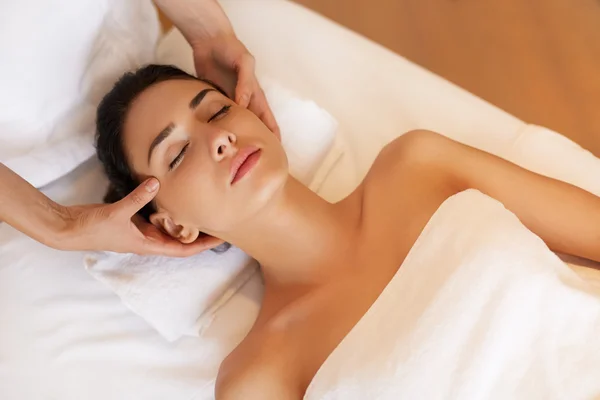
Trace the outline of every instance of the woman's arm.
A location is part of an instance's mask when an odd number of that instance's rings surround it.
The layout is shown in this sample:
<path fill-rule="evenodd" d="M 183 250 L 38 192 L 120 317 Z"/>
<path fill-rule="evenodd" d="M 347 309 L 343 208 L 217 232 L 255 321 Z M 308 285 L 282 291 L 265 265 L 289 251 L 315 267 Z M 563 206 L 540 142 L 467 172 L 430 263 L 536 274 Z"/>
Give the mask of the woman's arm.
<path fill-rule="evenodd" d="M 7 167 L 0 163 L 0 222 L 5 222 L 34 239 L 55 248 L 62 237 L 67 225 L 62 207 L 52 201 Z"/>
<path fill-rule="evenodd" d="M 106 250 L 118 252 L 129 252 L 141 254 L 158 254 L 172 256 L 188 256 L 222 244 L 221 240 L 210 237 L 203 238 L 192 244 L 186 245 L 163 234 L 147 222 L 141 222 L 136 226 L 132 221 L 132 216 L 155 196 L 158 191 L 158 181 L 152 178 L 141 185 L 125 198 L 114 204 L 99 204 L 65 207 L 54 202 L 0 162 L 0 222 L 5 222 L 35 240 L 48 246 L 63 250 Z"/>
<path fill-rule="evenodd" d="M 220 36 L 234 35 L 233 29 L 229 20 L 216 0 L 155 0 L 156 4 L 183 34 L 186 39 L 192 46 L 199 42 L 203 43 L 208 39 Z"/>
<path fill-rule="evenodd" d="M 524 169 L 510 162 L 490 154 L 454 141 L 443 136 L 429 131 L 408 132 L 406 140 L 411 149 L 410 153 L 416 161 L 431 166 L 460 191 L 471 188 L 476 189 L 500 201 L 520 219 L 523 224 L 544 240 L 549 247 L 554 251 L 600 261 L 600 198 L 584 190 L 570 184 L 543 176 Z"/>

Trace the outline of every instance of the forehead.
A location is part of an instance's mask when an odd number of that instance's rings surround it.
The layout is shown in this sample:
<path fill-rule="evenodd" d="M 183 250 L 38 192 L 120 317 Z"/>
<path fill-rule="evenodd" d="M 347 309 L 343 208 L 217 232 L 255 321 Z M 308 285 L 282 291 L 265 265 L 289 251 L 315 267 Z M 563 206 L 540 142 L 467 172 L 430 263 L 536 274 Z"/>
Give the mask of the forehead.
<path fill-rule="evenodd" d="M 204 82 L 190 79 L 164 81 L 153 85 L 141 92 L 131 104 L 125 118 L 123 129 L 123 143 L 125 152 L 131 164 L 139 164 L 140 157 L 146 155 L 152 141 L 160 132 L 170 124 L 183 120 L 190 115 L 189 103 L 201 90 L 214 87 Z"/>
<path fill-rule="evenodd" d="M 187 79 L 165 81 L 155 84 L 146 89 L 137 96 L 130 106 L 126 117 L 125 126 L 125 131 L 134 130 L 141 124 L 145 122 L 151 123 L 157 121 L 162 121 L 171 112 L 179 110 L 184 111 L 189 110 L 188 106 L 191 99 L 200 91 L 204 89 L 213 87 L 202 81 Z"/>

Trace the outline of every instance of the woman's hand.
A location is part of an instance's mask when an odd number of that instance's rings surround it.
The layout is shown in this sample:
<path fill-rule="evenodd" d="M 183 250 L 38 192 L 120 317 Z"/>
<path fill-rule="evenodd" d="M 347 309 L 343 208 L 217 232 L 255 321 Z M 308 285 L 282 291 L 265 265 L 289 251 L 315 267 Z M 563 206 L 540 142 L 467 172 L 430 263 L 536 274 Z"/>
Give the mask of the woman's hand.
<path fill-rule="evenodd" d="M 143 183 L 126 197 L 114 204 L 98 204 L 64 207 L 59 211 L 64 217 L 64 223 L 53 243 L 48 243 L 53 247 L 65 250 L 101 250 L 125 253 L 134 253 L 144 255 L 161 255 L 177 257 L 186 257 L 220 245 L 224 241 L 210 236 L 202 236 L 192 244 L 184 244 L 166 234 L 136 214 L 143 207 L 153 199 L 158 192 L 159 183 L 154 177 Z"/>
<path fill-rule="evenodd" d="M 196 71 L 198 76 L 212 81 L 223 88 L 234 100 L 239 105 L 247 108 L 258 116 L 265 124 L 279 139 L 280 135 L 277 123 L 268 104 L 264 93 L 255 75 L 255 63 L 254 58 L 245 47 L 233 33 L 228 33 L 220 36 L 203 39 L 192 43 Z"/>

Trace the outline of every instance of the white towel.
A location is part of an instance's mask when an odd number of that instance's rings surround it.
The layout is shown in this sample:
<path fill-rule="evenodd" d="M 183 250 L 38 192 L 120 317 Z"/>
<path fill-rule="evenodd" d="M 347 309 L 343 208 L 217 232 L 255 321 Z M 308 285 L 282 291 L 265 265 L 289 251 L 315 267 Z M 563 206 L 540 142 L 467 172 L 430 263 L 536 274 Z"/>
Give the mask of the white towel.
<path fill-rule="evenodd" d="M 307 400 L 422 399 L 596 399 L 600 397 L 600 290 L 582 279 L 570 269 L 536 236 L 524 227 L 517 218 L 498 202 L 474 190 L 469 190 L 447 200 L 432 217 L 396 275 L 373 305 L 326 361 L 315 377 L 306 394 Z"/>
<path fill-rule="evenodd" d="M 256 270 L 256 263 L 237 248 L 233 248 L 222 254 L 208 251 L 186 259 L 158 257 L 143 257 L 129 254 L 123 255 L 111 253 L 91 253 L 86 258 L 85 265 L 92 276 L 108 285 L 130 309 L 142 317 L 169 341 L 175 341 L 183 335 L 199 336 L 211 322 L 217 310 L 231 298 Z M 344 137 L 337 131 L 337 122 L 324 110 L 311 101 L 301 99 L 273 82 L 269 82 L 263 87 L 282 131 L 282 143 L 288 156 L 290 173 L 314 191 L 318 191 L 323 180 L 345 151 Z"/>

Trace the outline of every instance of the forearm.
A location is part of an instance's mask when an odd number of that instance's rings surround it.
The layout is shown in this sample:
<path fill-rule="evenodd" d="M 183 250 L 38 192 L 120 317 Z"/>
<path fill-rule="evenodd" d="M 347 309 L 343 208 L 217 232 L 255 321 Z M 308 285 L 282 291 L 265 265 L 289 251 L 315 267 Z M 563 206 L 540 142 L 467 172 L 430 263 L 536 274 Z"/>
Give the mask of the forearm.
<path fill-rule="evenodd" d="M 34 239 L 51 247 L 63 250 L 73 250 L 112 251 L 124 253 L 149 254 L 177 257 L 187 257 L 223 243 L 216 238 L 208 237 L 187 246 L 163 234 L 149 223 L 143 223 L 137 226 L 131 218 L 157 195 L 159 185 L 157 179 L 149 179 L 132 191 L 129 195 L 113 204 L 98 204 L 78 205 L 65 207 L 55 203 L 0 162 L 0 222 L 5 222 Z"/>
<path fill-rule="evenodd" d="M 552 250 L 600 262 L 600 198 L 584 190 L 570 184 L 533 173 L 511 164 L 506 168 L 514 169 L 513 173 L 507 172 L 507 177 L 514 183 L 507 182 L 505 187 L 491 184 L 479 185 L 492 196 L 504 203 L 507 208 L 515 213 L 523 223 L 533 232 L 540 236 Z"/>
<path fill-rule="evenodd" d="M 193 46 L 197 43 L 219 36 L 233 34 L 233 29 L 229 20 L 216 0 L 155 0 L 156 4 L 181 32 L 188 41 Z"/>
<path fill-rule="evenodd" d="M 51 246 L 56 246 L 60 239 L 60 232 L 63 232 L 66 224 L 63 212 L 64 208 L 54 202 L 8 168 L 0 163 L 0 220 L 38 241 Z"/>

